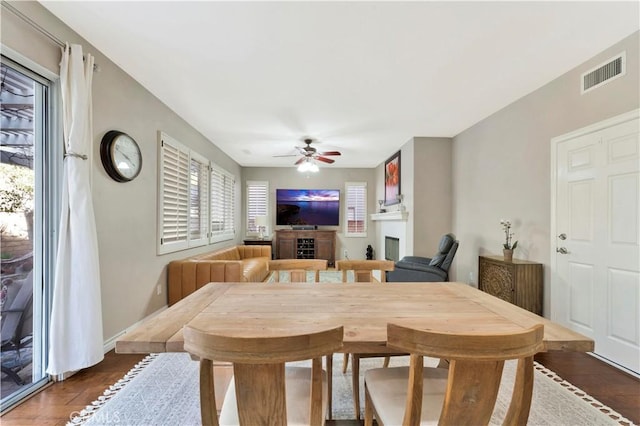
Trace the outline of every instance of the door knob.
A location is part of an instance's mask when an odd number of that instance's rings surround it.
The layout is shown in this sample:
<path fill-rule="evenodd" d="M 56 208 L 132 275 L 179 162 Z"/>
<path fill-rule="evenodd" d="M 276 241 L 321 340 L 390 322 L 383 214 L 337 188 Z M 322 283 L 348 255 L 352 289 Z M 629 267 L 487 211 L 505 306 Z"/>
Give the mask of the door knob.
<path fill-rule="evenodd" d="M 558 238 L 561 240 L 566 240 L 567 237 L 565 233 L 560 233 L 562 234 L 558 235 Z"/>
<path fill-rule="evenodd" d="M 561 247 L 556 249 L 557 252 L 563 254 L 568 254 L 568 250 L 564 247 Z"/>

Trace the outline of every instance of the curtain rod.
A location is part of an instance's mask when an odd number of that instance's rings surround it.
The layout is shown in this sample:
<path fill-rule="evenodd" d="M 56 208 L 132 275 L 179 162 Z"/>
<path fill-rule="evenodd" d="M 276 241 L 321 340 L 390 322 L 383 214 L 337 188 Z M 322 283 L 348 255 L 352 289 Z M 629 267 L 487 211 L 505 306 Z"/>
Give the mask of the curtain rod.
<path fill-rule="evenodd" d="M 41 34 L 52 41 L 64 50 L 66 44 L 59 39 L 30 18 L 5 1 L 2 1 L 1 4 L 16 16 L 26 23 Z M 99 66 L 94 63 L 93 70 L 95 72 L 99 71 Z"/>

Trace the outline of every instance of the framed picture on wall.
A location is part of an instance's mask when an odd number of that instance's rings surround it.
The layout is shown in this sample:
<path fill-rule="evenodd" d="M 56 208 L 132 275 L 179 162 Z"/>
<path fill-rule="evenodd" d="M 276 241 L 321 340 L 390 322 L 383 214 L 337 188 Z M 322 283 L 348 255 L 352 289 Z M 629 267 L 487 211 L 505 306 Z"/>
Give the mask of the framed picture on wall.
<path fill-rule="evenodd" d="M 399 203 L 398 195 L 401 194 L 401 151 L 398 151 L 385 161 L 384 172 L 385 186 L 384 184 L 385 192 L 385 206 L 393 205 Z"/>

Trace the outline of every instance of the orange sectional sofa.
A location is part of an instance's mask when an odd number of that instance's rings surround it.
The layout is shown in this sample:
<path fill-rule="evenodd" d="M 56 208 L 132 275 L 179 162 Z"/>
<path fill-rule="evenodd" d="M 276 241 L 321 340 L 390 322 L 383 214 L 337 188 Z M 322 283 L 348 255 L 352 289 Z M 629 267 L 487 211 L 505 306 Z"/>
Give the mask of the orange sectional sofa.
<path fill-rule="evenodd" d="M 170 262 L 168 268 L 168 302 L 170 306 L 197 290 L 209 282 L 263 282 L 269 275 L 269 262 L 271 258 L 271 246 L 255 245 L 239 245 Z"/>

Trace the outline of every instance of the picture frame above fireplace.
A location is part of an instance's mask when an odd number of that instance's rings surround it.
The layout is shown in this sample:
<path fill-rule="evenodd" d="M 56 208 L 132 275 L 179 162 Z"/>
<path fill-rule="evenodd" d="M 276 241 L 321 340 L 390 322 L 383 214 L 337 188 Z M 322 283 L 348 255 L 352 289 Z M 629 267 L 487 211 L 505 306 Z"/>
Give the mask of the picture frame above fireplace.
<path fill-rule="evenodd" d="M 384 202 L 385 206 L 397 204 L 400 202 L 398 195 L 401 195 L 401 151 L 398 151 L 385 161 L 384 172 L 384 183 L 385 197 Z"/>

